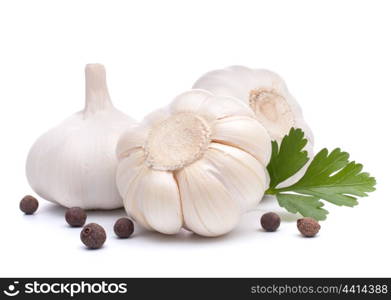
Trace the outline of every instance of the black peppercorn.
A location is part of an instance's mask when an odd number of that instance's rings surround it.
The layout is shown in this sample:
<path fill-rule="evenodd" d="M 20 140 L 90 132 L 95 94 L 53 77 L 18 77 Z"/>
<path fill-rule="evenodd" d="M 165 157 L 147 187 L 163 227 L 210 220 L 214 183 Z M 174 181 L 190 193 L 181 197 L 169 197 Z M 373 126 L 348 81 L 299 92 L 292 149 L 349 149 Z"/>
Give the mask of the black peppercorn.
<path fill-rule="evenodd" d="M 277 230 L 279 228 L 280 224 L 280 218 L 278 214 L 271 212 L 270 212 L 263 214 L 260 221 L 261 223 L 261 225 L 264 229 L 265 230 L 269 232 L 273 232 Z"/>
<path fill-rule="evenodd" d="M 130 219 L 126 218 L 121 218 L 117 220 L 114 225 L 114 231 L 118 237 L 123 238 L 128 238 L 134 231 L 134 225 L 132 221 Z"/>
<path fill-rule="evenodd" d="M 103 227 L 95 223 L 90 223 L 86 225 L 85 225 L 83 229 L 80 234 L 81 241 L 85 244 L 85 246 L 91 249 L 97 249 L 102 247 L 106 239 L 106 235 L 105 231 Z"/>
<path fill-rule="evenodd" d="M 303 235 L 306 237 L 312 237 L 316 235 L 319 231 L 321 227 L 318 222 L 314 219 L 312 218 L 306 217 L 297 220 L 297 227 L 298 229 L 301 233 Z"/>
<path fill-rule="evenodd" d="M 39 204 L 37 199 L 30 195 L 26 195 L 20 202 L 20 210 L 26 214 L 29 215 L 33 214 L 38 208 Z"/>
<path fill-rule="evenodd" d="M 82 208 L 78 207 L 72 207 L 68 209 L 67 209 L 65 213 L 65 219 L 68 224 L 73 227 L 80 227 L 84 225 L 86 221 L 87 216 L 85 212 Z"/>

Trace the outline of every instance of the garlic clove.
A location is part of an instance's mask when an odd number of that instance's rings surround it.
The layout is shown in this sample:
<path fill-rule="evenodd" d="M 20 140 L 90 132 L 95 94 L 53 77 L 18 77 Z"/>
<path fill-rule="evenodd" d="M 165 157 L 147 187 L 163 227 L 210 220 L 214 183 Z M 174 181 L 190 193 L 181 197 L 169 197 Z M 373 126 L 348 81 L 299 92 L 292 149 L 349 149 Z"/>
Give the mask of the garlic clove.
<path fill-rule="evenodd" d="M 253 118 L 245 116 L 235 116 L 233 117 L 229 117 L 217 120 L 213 124 L 213 132 L 211 138 L 213 141 L 229 145 L 232 145 L 245 151 L 254 156 L 266 166 L 270 159 L 271 153 L 271 148 L 268 133 L 264 127 L 260 125 L 258 121 Z"/>
<path fill-rule="evenodd" d="M 219 178 L 229 192 L 238 202 L 242 209 L 243 213 L 256 206 L 262 198 L 269 182 L 269 178 L 264 166 L 252 156 L 246 152 L 240 150 L 236 148 L 216 143 L 211 143 L 209 150 L 206 154 L 206 159 L 217 169 L 224 175 Z"/>
<path fill-rule="evenodd" d="M 149 132 L 149 128 L 159 125 L 161 123 L 170 116 L 170 111 L 166 108 L 162 108 L 164 109 L 159 109 L 151 113 L 144 118 L 142 122 L 136 125 L 138 129 L 134 130 L 130 130 L 123 134 L 117 146 L 117 156 L 119 158 L 128 156 L 129 152 L 136 148 L 143 147 L 146 139 L 147 139 Z"/>
<path fill-rule="evenodd" d="M 116 180 L 117 186 L 121 186 L 125 188 L 119 190 L 122 198 L 125 198 L 126 194 L 128 191 L 131 185 L 143 169 L 142 165 L 145 159 L 144 152 L 142 149 L 134 149 L 133 151 L 129 152 L 127 157 L 121 156 L 121 158 L 124 161 L 118 166 L 116 176 Z M 125 137 L 129 136 L 126 133 L 124 136 Z"/>
<path fill-rule="evenodd" d="M 228 97 L 222 97 L 214 95 L 210 95 L 201 105 L 197 111 L 206 118 L 211 121 L 228 117 L 233 116 L 245 116 L 254 117 L 254 113 L 250 110 L 248 108 L 245 104 L 238 100 L 234 98 Z"/>
<path fill-rule="evenodd" d="M 183 224 L 183 218 L 178 187 L 172 172 L 164 171 L 157 171 L 148 168 L 144 175 L 139 182 L 140 187 L 143 191 L 140 199 L 141 207 L 145 218 L 151 227 L 162 233 L 169 234 L 175 234 L 180 230 Z"/>
<path fill-rule="evenodd" d="M 257 174 L 261 181 L 264 181 L 265 190 L 268 188 L 270 179 L 267 171 L 265 166 L 259 160 L 257 165 L 252 155 L 247 155 L 248 153 L 238 148 L 214 142 L 210 144 L 210 149 L 214 149 L 231 156 L 238 160 L 241 160 L 243 164 L 245 164 L 248 168 L 252 170 L 254 174 Z M 263 172 L 258 168 L 262 166 Z"/>
<path fill-rule="evenodd" d="M 130 155 L 133 151 L 140 150 L 143 145 L 148 134 L 148 130 L 142 126 L 138 126 L 136 130 L 128 131 L 123 134 L 119 142 L 116 149 L 116 153 L 118 158 L 124 158 Z"/>
<path fill-rule="evenodd" d="M 216 236 L 224 234 L 233 229 L 238 222 L 241 212 L 241 207 L 237 200 L 235 200 L 221 181 L 223 174 L 205 159 L 200 159 L 192 164 L 175 172 L 175 176 L 179 187 L 182 202 L 182 206 L 185 226 L 190 230 L 198 234 L 205 236 Z"/>
<path fill-rule="evenodd" d="M 183 222 L 179 193 L 177 184 L 172 173 L 165 171 L 156 171 L 144 165 L 129 186 L 124 202 L 127 213 L 150 230 L 155 230 L 167 234 L 175 234 L 181 229 Z M 127 164 L 130 170 L 132 165 Z"/>
<path fill-rule="evenodd" d="M 206 91 L 200 90 L 191 90 L 193 91 L 188 91 L 181 94 L 175 98 L 169 106 L 169 109 L 171 113 L 177 113 L 193 111 L 197 111 L 200 107 L 206 100 L 211 94 L 211 93 Z"/>
<path fill-rule="evenodd" d="M 173 234 L 178 232 L 182 226 L 182 215 L 178 188 L 172 173 L 154 170 L 145 165 L 145 153 L 143 149 L 137 149 L 130 152 L 128 156 L 121 159 L 123 159 L 117 170 L 117 185 L 123 187 L 119 190 L 124 200 L 124 205 L 127 212 L 130 216 L 149 230 L 155 230 L 167 234 Z M 126 139 L 128 135 L 124 134 L 121 140 Z"/>
<path fill-rule="evenodd" d="M 146 116 L 145 117 L 139 125 L 141 128 L 146 129 L 157 125 L 166 119 L 170 116 L 170 111 L 166 108 L 161 108 L 151 113 Z"/>
<path fill-rule="evenodd" d="M 124 200 L 124 207 L 127 214 L 139 224 L 145 228 L 149 230 L 154 230 L 147 221 L 143 214 L 142 207 L 141 198 L 134 195 L 141 194 L 142 196 L 143 190 L 140 191 L 140 187 L 139 183 L 141 179 L 144 175 L 147 169 L 144 165 L 143 165 L 138 168 L 128 164 L 129 163 L 125 163 L 121 166 L 130 169 L 134 169 L 135 173 L 132 173 L 133 177 L 132 182 L 126 183 L 125 188 L 119 189 L 121 194 Z M 118 175 L 117 177 L 117 182 L 122 182 L 118 180 Z"/>

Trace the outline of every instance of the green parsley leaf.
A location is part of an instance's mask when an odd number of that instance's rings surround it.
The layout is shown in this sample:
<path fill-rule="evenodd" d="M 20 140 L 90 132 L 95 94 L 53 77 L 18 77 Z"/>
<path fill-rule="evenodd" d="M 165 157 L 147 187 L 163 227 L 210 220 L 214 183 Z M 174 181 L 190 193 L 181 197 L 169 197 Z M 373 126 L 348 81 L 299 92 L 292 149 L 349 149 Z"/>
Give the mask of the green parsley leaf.
<path fill-rule="evenodd" d="M 327 149 L 322 149 L 314 158 L 303 177 L 296 183 L 289 187 L 280 189 L 279 192 L 288 191 L 292 191 L 296 193 L 314 196 L 340 206 L 353 206 L 358 204 L 356 196 L 366 197 L 367 193 L 375 190 L 374 186 L 376 183 L 375 179 L 367 173 L 361 173 L 363 166 L 354 162 L 348 162 L 349 154 L 337 148 L 329 154 Z"/>
<path fill-rule="evenodd" d="M 284 137 L 279 148 L 277 141 L 272 141 L 272 152 L 271 159 L 267 167 L 270 177 L 270 188 L 273 189 L 279 184 L 296 173 L 308 162 L 309 158 L 307 152 L 302 150 L 307 143 L 307 139 L 304 138 L 304 132 L 300 129 L 291 128 L 289 134 Z"/>
<path fill-rule="evenodd" d="M 320 200 L 325 200 L 336 205 L 343 206 L 353 206 L 358 204 L 357 197 L 364 197 L 368 195 L 367 193 L 375 190 L 376 180 L 367 173 L 362 172 L 363 166 L 353 161 L 349 162 L 349 154 L 340 150 L 339 148 L 335 149 L 329 153 L 328 149 L 323 149 L 314 157 L 302 178 L 294 184 L 288 187 L 280 188 L 276 188 L 277 185 L 297 172 L 305 165 L 308 160 L 307 152 L 302 150 L 307 141 L 304 137 L 303 131 L 299 129 L 293 129 L 283 138 L 279 150 L 275 142 L 271 143 L 273 148 L 271 160 L 267 168 L 271 179 L 271 182 L 266 194 L 272 194 L 276 196 L 280 206 L 293 213 L 298 212 L 304 216 L 312 217 L 318 220 L 324 220 L 328 212 L 322 208 L 323 204 Z"/>
<path fill-rule="evenodd" d="M 325 220 L 328 213 L 328 211 L 322 208 L 325 205 L 319 201 L 320 199 L 316 197 L 312 196 L 307 196 L 292 194 L 278 193 L 276 196 L 280 206 L 285 208 L 288 212 L 295 213 L 299 213 L 305 217 L 312 217 L 318 220 Z"/>

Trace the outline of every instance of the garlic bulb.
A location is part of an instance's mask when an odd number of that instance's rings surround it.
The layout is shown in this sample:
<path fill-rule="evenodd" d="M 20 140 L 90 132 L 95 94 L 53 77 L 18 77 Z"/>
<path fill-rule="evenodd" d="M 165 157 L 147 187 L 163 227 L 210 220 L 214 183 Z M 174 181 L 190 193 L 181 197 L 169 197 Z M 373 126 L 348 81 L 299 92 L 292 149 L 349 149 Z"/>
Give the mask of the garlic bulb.
<path fill-rule="evenodd" d="M 86 101 L 84 110 L 76 113 L 51 130 L 41 136 L 32 147 L 27 158 L 26 171 L 28 181 L 33 190 L 43 198 L 66 207 L 79 206 L 85 209 L 112 209 L 124 206 L 122 200 L 117 190 L 115 180 L 116 168 L 118 163 L 115 151 L 119 136 L 127 129 L 135 124 L 131 118 L 114 108 L 107 90 L 105 68 L 100 64 L 88 64 L 85 69 L 86 81 Z"/>
<path fill-rule="evenodd" d="M 257 205 L 268 185 L 268 177 L 265 166 L 269 160 L 271 152 L 271 140 L 265 128 L 256 120 L 253 112 L 245 105 L 236 99 L 216 96 L 206 91 L 192 90 L 178 96 L 169 106 L 147 116 L 142 123 L 123 134 L 118 144 L 117 153 L 120 161 L 117 172 L 117 185 L 124 202 L 127 213 L 146 228 L 168 234 L 177 233 L 182 227 L 204 236 L 216 236 L 224 234 L 233 229 L 238 222 L 241 214 Z"/>
<path fill-rule="evenodd" d="M 232 66 L 225 69 L 215 70 L 208 73 L 203 76 L 194 84 L 193 88 L 200 89 L 204 89 L 221 96 L 225 96 L 234 97 L 241 100 L 252 108 L 256 115 L 258 120 L 262 123 L 269 133 L 272 139 L 280 142 L 284 136 L 288 133 L 291 127 L 300 128 L 304 131 L 308 141 L 307 150 L 312 154 L 313 142 L 313 136 L 312 132 L 304 120 L 300 106 L 289 92 L 283 79 L 275 73 L 267 70 L 259 69 L 252 69 L 241 66 Z"/>
<path fill-rule="evenodd" d="M 298 103 L 289 92 L 285 83 L 281 77 L 275 73 L 262 69 L 252 69 L 242 66 L 232 66 L 225 69 L 215 70 L 206 74 L 196 81 L 193 88 L 207 90 L 220 96 L 234 97 L 241 100 L 253 110 L 257 118 L 267 130 L 272 139 L 280 143 L 282 139 L 289 131 L 293 127 L 302 129 L 308 142 L 304 149 L 308 152 L 309 157 L 313 156 L 314 137 L 311 130 L 303 118 L 302 112 Z M 309 164 L 309 162 L 304 168 L 280 184 L 279 187 L 286 187 L 298 181 L 304 174 Z"/>

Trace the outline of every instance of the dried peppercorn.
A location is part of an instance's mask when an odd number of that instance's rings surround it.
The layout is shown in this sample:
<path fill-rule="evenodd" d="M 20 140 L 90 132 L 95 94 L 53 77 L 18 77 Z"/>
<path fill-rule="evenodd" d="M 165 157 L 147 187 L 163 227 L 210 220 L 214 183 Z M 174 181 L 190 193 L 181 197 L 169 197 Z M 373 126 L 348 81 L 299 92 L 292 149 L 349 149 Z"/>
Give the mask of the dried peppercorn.
<path fill-rule="evenodd" d="M 39 205 L 38 200 L 34 197 L 30 195 L 26 195 L 20 202 L 20 204 L 19 206 L 21 211 L 28 215 L 30 215 L 37 211 Z"/>
<path fill-rule="evenodd" d="M 72 207 L 68 209 L 67 209 L 65 213 L 65 219 L 68 224 L 73 227 L 80 227 L 84 225 L 86 221 L 87 216 L 85 211 L 82 208 L 78 207 Z"/>
<path fill-rule="evenodd" d="M 85 225 L 82 230 L 80 234 L 81 241 L 83 242 L 86 247 L 92 249 L 96 249 L 101 248 L 106 240 L 106 233 L 103 227 L 98 224 L 94 223 L 90 223 L 86 225 Z"/>
<path fill-rule="evenodd" d="M 280 216 L 273 212 L 270 212 L 263 214 L 260 221 L 261 225 L 264 229 L 265 230 L 269 232 L 273 232 L 277 230 L 279 228 L 281 220 L 280 221 Z"/>
<path fill-rule="evenodd" d="M 297 227 L 301 234 L 305 236 L 306 237 L 312 237 L 316 235 L 319 231 L 321 227 L 319 223 L 314 219 L 312 218 L 306 217 L 297 220 Z"/>
<path fill-rule="evenodd" d="M 134 225 L 132 221 L 128 218 L 121 218 L 117 220 L 114 225 L 114 231 L 118 237 L 123 238 L 128 238 L 134 231 Z"/>

